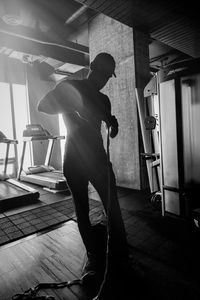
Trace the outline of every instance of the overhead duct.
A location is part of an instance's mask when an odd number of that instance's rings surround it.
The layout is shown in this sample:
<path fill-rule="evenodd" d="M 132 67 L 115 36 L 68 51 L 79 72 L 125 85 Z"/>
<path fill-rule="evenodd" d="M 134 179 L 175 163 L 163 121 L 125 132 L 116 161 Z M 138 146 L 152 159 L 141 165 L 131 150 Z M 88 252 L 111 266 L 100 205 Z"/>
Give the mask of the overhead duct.
<path fill-rule="evenodd" d="M 80 15 L 84 13 L 88 8 L 86 5 L 84 5 L 79 8 L 81 9 L 79 9 L 73 14 L 65 21 L 65 25 L 68 25 L 77 19 Z"/>

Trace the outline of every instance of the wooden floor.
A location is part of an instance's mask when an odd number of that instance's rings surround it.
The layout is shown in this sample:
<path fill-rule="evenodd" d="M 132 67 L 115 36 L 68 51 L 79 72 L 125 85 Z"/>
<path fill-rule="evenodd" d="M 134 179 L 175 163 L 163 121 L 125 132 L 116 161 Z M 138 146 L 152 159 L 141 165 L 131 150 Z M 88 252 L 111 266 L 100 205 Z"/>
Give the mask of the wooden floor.
<path fill-rule="evenodd" d="M 148 201 L 148 197 L 145 193 L 123 189 L 119 189 L 119 199 L 124 219 L 134 267 L 135 271 L 138 276 L 140 286 L 134 277 L 129 287 L 131 292 L 129 300 L 139 300 L 153 299 L 160 300 L 200 300 L 200 283 L 198 274 L 200 267 L 200 262 L 199 255 L 200 251 L 199 240 L 199 232 L 195 232 L 189 228 L 186 224 L 162 218 L 159 211 L 154 211 Z M 11 300 L 14 295 L 21 293 L 42 282 L 57 282 L 73 280 L 80 277 L 85 257 L 85 250 L 77 228 L 77 223 L 72 220 L 65 223 L 61 226 L 39 234 L 32 235 L 27 238 L 0 247 L 0 300 Z M 77 285 L 67 288 L 41 290 L 37 295 L 51 295 L 55 297 L 55 300 L 88 300 L 92 299 L 90 294 L 82 287 Z M 125 276 L 125 274 L 119 274 L 119 279 Z M 108 300 L 116 300 L 109 296 Z M 94 196 L 98 199 L 98 195 Z"/>
<path fill-rule="evenodd" d="M 85 250 L 78 231 L 76 222 L 70 220 L 67 224 L 61 227 L 40 235 L 31 236 L 18 242 L 1 248 L 0 253 L 0 300 L 10 300 L 13 295 L 20 293 L 42 282 L 58 282 L 72 280 L 80 277 L 82 268 L 84 262 Z M 37 295 L 50 295 L 55 296 L 55 299 L 66 299 L 74 300 L 81 296 L 81 299 L 86 299 L 79 286 L 74 286 L 71 288 L 64 288 L 57 290 L 43 290 Z"/>

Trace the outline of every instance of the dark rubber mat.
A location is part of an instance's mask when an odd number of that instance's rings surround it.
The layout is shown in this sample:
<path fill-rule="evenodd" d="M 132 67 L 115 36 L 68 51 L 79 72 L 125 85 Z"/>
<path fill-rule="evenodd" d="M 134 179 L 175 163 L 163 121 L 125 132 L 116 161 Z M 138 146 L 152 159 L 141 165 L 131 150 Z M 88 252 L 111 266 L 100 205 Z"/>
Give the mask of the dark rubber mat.
<path fill-rule="evenodd" d="M 72 219 L 76 220 L 74 208 L 72 198 L 64 200 L 51 204 L 40 207 L 19 213 L 13 215 L 0 218 L 0 245 L 6 244 L 35 233 L 37 233 L 43 230 L 46 230 L 50 227 L 55 226 Z M 101 203 L 95 200 L 90 200 L 90 207 L 91 209 L 90 214 L 91 218 L 93 218 L 102 212 L 102 207 Z"/>

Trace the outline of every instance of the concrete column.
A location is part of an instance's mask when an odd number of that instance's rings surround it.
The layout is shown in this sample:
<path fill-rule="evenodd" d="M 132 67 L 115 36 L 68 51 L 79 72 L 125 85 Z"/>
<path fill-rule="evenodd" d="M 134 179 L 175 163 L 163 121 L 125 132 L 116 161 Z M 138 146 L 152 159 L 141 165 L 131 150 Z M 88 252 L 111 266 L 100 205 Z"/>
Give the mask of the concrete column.
<path fill-rule="evenodd" d="M 109 96 L 112 106 L 112 114 L 116 115 L 119 123 L 119 133 L 117 137 L 111 141 L 110 152 L 111 150 L 111 158 L 116 176 L 118 186 L 126 187 L 140 190 L 139 189 L 143 188 L 141 177 L 141 163 L 139 151 L 140 146 L 139 141 L 139 125 L 136 98 L 135 90 L 136 84 L 136 76 L 134 36 L 133 30 L 132 28 L 101 14 L 91 21 L 89 25 L 89 41 L 90 57 L 91 61 L 99 52 L 108 52 L 116 59 L 116 74 L 117 78 L 111 78 L 104 89 L 101 91 Z M 145 67 L 142 65 L 143 55 L 141 51 L 141 58 L 138 50 L 137 52 L 137 66 L 140 61 L 141 68 Z M 137 79 L 142 86 L 143 78 L 143 69 L 141 69 L 139 78 Z M 146 66 L 147 61 L 143 62 Z"/>

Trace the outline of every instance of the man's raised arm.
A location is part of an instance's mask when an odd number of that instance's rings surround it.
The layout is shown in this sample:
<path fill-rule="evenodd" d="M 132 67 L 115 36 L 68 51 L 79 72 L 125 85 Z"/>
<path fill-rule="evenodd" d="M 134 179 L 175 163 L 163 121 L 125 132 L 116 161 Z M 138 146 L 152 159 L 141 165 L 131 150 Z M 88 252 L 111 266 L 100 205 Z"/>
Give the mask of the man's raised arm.
<path fill-rule="evenodd" d="M 68 112 L 79 111 L 82 107 L 82 98 L 79 92 L 73 85 L 66 81 L 62 81 L 62 82 L 58 84 L 55 88 L 46 94 L 39 102 L 38 107 L 37 106 L 38 111 L 48 114 L 56 114 Z"/>

